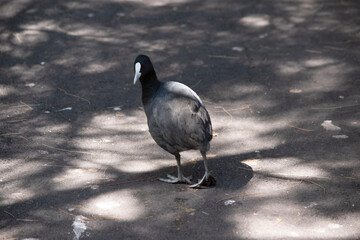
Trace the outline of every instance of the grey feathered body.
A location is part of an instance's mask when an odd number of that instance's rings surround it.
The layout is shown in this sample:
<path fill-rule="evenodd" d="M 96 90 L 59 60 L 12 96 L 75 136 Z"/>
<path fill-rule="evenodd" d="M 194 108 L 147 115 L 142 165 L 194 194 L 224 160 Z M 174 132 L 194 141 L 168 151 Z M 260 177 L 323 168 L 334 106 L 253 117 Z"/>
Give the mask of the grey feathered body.
<path fill-rule="evenodd" d="M 177 82 L 161 82 L 160 86 L 149 100 L 145 103 L 144 107 L 148 122 L 149 131 L 156 143 L 165 150 L 173 154 L 192 149 L 198 149 L 205 152 L 209 150 L 210 146 L 209 142 L 212 138 L 212 127 L 210 117 L 205 107 L 200 99 L 195 92 L 185 85 Z"/>

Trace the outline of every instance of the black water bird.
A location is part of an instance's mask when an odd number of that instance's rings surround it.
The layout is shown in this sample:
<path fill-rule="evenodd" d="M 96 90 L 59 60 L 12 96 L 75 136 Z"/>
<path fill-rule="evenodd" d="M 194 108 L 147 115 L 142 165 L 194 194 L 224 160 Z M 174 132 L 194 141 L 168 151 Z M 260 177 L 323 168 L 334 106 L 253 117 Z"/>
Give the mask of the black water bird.
<path fill-rule="evenodd" d="M 208 168 L 206 154 L 210 147 L 209 143 L 212 138 L 212 127 L 209 114 L 198 95 L 191 89 L 182 83 L 170 81 L 166 82 L 159 82 L 152 64 L 148 56 L 140 55 L 135 59 L 134 66 L 135 73 L 134 80 L 134 86 L 139 79 L 142 86 L 142 101 L 147 118 L 149 132 L 157 144 L 162 148 L 175 156 L 177 163 L 178 177 L 167 175 L 168 179 L 160 178 L 159 180 L 170 183 L 176 183 L 181 182 L 191 184 L 191 187 L 198 187 L 202 185 L 215 185 L 216 181 L 210 174 Z M 197 183 L 193 184 L 189 178 L 185 177 L 182 172 L 180 157 L 180 152 L 191 149 L 200 150 L 204 162 L 205 172 L 204 176 Z"/>

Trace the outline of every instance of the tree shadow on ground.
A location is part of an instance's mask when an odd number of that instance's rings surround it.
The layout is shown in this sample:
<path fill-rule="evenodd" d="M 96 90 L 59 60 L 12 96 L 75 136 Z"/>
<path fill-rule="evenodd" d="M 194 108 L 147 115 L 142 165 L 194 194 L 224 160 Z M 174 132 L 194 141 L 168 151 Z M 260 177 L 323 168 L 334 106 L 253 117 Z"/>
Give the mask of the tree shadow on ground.
<path fill-rule="evenodd" d="M 1 121 L 0 130 L 1 238 L 25 238 L 70 239 L 74 237 L 73 226 L 76 216 L 84 215 L 87 228 L 82 237 L 91 239 L 146 238 L 167 239 L 202 238 L 210 235 L 213 239 L 236 238 L 353 238 L 358 235 L 359 196 L 356 190 L 359 186 L 358 163 L 359 119 L 358 102 L 360 94 L 356 80 L 359 75 L 359 24 L 359 9 L 356 2 L 295 2 L 237 1 L 177 1 L 133 2 L 43 1 L 5 1 L 0 4 L 1 69 L 0 74 Z M 147 132 L 146 120 L 141 108 L 139 86 L 132 87 L 133 60 L 139 52 L 150 55 L 161 80 L 180 81 L 192 87 L 203 99 L 211 115 L 217 136 L 213 141 L 209 164 L 217 181 L 217 187 L 203 190 L 192 190 L 183 185 L 168 185 L 154 180 L 176 170 L 174 159 L 156 146 Z M 202 162 L 194 158 L 195 152 L 184 153 L 185 172 L 197 178 L 203 174 Z M 342 128 L 335 131 L 325 131 L 321 125 L 325 119 Z"/>

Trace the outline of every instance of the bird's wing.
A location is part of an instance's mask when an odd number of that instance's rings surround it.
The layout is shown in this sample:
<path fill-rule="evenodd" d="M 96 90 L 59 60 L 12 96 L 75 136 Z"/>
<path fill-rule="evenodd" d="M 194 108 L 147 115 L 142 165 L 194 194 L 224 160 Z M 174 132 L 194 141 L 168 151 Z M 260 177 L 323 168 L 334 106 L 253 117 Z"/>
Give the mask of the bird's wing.
<path fill-rule="evenodd" d="M 180 151 L 190 149 L 196 149 L 200 148 L 205 151 L 209 148 L 208 142 L 212 139 L 212 127 L 210 117 L 206 109 L 197 95 L 189 88 L 181 84 L 178 88 L 171 86 L 172 88 L 168 88 L 153 101 L 152 108 L 152 114 L 148 120 L 150 132 L 157 143 L 161 146 L 160 141 L 172 146 Z"/>

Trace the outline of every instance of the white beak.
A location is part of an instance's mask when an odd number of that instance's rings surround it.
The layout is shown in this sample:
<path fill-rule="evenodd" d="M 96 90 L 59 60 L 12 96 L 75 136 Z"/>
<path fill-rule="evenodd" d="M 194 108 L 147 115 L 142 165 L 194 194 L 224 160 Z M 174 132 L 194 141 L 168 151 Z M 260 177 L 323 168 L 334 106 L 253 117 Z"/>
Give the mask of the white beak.
<path fill-rule="evenodd" d="M 141 76 L 141 71 L 140 73 L 141 65 L 138 61 L 135 65 L 135 72 L 134 81 L 134 85 L 135 85 L 137 81 Z"/>

